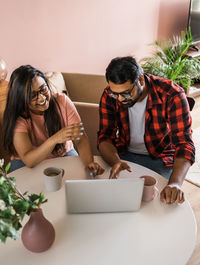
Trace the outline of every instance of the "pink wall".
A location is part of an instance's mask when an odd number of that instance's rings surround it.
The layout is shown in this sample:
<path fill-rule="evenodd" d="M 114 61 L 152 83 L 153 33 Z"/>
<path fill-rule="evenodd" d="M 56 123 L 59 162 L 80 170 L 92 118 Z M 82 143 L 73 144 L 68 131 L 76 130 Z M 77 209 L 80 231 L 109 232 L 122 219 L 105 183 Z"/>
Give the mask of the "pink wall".
<path fill-rule="evenodd" d="M 44 71 L 58 71 L 92 73 L 104 73 L 105 68 L 111 59 L 116 56 L 134 55 L 139 59 L 149 54 L 151 49 L 148 45 L 160 36 L 164 37 L 170 35 L 173 26 L 166 24 L 173 19 L 175 25 L 180 16 L 184 22 L 180 22 L 182 27 L 187 19 L 187 12 L 189 0 L 103 0 L 99 1 L 91 0 L 20 0 L 16 1 L 10 0 L 0 0 L 0 24 L 1 28 L 0 51 L 0 56 L 7 62 L 9 73 L 17 67 L 23 64 L 30 64 Z M 165 21 L 163 25 L 162 20 L 165 15 Z M 175 8 L 172 15 L 171 7 Z M 179 11 L 181 5 L 183 10 Z"/>
<path fill-rule="evenodd" d="M 170 38 L 174 35 L 180 34 L 181 30 L 185 30 L 187 27 L 188 18 L 189 10 L 190 0 L 160 0 L 159 16 L 158 23 L 158 27 L 157 38 L 162 39 L 166 39 Z"/>

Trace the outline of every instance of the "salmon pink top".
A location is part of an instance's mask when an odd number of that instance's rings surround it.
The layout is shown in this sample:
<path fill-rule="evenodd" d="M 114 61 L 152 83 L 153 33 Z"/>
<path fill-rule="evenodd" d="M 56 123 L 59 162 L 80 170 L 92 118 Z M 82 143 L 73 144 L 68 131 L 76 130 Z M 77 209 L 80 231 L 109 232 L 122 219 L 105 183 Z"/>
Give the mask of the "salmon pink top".
<path fill-rule="evenodd" d="M 14 132 L 23 132 L 28 133 L 29 136 L 31 140 L 34 149 L 35 148 L 39 146 L 48 139 L 48 132 L 46 127 L 44 124 L 44 115 L 40 115 L 32 113 L 31 114 L 33 128 L 31 127 L 31 123 L 30 119 L 27 119 L 20 117 L 17 120 Z M 81 121 L 80 117 L 74 105 L 70 99 L 69 98 L 69 97 L 64 94 L 58 93 L 56 93 L 52 96 L 54 96 L 58 103 L 60 107 L 64 122 L 64 126 L 63 127 L 71 125 L 75 123 L 80 123 Z M 56 157 L 60 156 L 64 156 L 66 152 L 70 151 L 73 147 L 73 145 L 72 141 L 66 141 L 65 146 L 66 151 L 58 155 L 52 154 L 52 153 L 47 156 L 47 159 Z M 12 157 L 12 159 L 20 159 L 19 157 L 15 156 L 16 157 Z"/>

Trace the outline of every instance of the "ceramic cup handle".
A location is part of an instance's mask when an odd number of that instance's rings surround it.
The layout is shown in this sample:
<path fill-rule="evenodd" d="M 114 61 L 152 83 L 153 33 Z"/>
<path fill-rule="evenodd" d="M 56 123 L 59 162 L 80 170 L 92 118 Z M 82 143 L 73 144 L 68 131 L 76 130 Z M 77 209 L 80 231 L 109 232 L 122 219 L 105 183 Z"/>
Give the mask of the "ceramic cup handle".
<path fill-rule="evenodd" d="M 159 194 L 159 191 L 156 185 L 155 188 L 155 196 L 156 198 Z"/>
<path fill-rule="evenodd" d="M 60 169 L 62 173 L 61 172 L 63 178 L 65 171 L 65 170 L 61 168 Z"/>

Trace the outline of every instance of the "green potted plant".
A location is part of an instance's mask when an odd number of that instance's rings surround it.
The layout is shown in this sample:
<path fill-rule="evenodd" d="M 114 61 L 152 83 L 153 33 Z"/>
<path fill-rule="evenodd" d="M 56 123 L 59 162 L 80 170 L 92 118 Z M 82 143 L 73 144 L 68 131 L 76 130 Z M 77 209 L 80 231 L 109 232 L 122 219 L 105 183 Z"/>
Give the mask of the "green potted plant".
<path fill-rule="evenodd" d="M 192 37 L 190 29 L 186 34 L 183 30 L 181 33 L 181 37 L 177 36 L 172 39 L 174 40 L 164 41 L 157 41 L 153 44 L 155 51 L 152 57 L 148 57 L 141 60 L 141 65 L 144 71 L 144 72 L 148 73 L 168 79 L 173 81 L 184 88 L 186 95 L 188 89 L 194 82 L 200 78 L 200 61 L 196 58 L 191 57 L 186 55 L 188 51 L 192 46 Z"/>
<path fill-rule="evenodd" d="M 10 161 L 4 169 L 4 161 L 2 158 L 0 161 L 0 239 L 4 244 L 8 237 L 15 240 L 19 237 L 19 231 L 22 226 L 22 222 L 26 214 L 31 217 L 24 227 L 22 231 L 22 241 L 25 247 L 30 250 L 34 252 L 41 252 L 47 250 L 53 242 L 55 237 L 55 233 L 54 229 L 52 225 L 43 215 L 40 206 L 48 200 L 44 198 L 44 193 L 36 194 L 30 194 L 29 196 L 27 192 L 23 193 L 17 188 L 15 178 L 11 177 L 7 174 L 10 167 Z M 33 224 L 37 228 L 35 232 L 32 228 Z M 48 227 L 48 231 L 46 230 Z"/>

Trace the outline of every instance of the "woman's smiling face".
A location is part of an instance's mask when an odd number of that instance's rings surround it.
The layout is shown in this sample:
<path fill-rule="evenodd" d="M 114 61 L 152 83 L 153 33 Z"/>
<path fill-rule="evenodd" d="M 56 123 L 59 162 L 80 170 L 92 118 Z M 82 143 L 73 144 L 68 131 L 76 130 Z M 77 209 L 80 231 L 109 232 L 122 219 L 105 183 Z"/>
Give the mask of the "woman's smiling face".
<path fill-rule="evenodd" d="M 49 89 L 49 88 L 47 85 L 47 84 L 43 78 L 39 76 L 36 76 L 33 80 L 32 85 L 31 100 L 29 104 L 29 107 L 30 111 L 36 114 L 43 114 L 45 110 L 47 110 L 49 107 L 49 103 L 51 96 Z"/>

